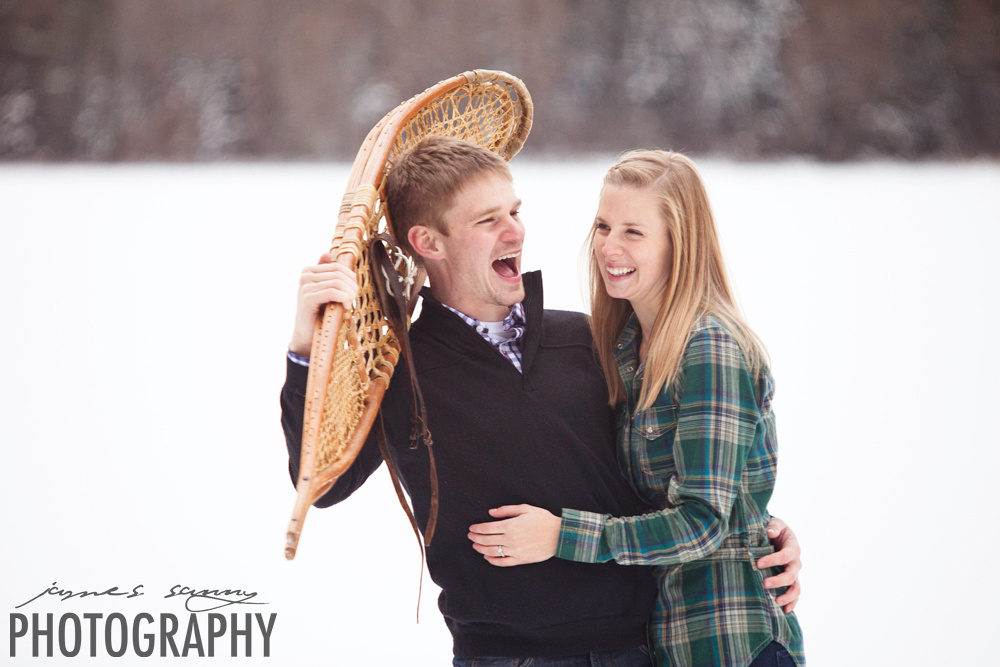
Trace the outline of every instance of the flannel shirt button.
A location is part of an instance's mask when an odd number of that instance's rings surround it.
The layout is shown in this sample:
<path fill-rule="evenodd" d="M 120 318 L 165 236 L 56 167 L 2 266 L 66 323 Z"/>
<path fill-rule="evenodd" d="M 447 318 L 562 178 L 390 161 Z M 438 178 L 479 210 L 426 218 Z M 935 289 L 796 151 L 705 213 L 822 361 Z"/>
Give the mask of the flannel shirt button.
<path fill-rule="evenodd" d="M 647 428 L 647 432 L 650 433 L 651 433 L 655 430 L 654 429 L 652 426 L 648 426 Z"/>
<path fill-rule="evenodd" d="M 623 344 L 622 343 L 618 343 L 617 345 L 617 349 L 621 349 L 623 348 Z"/>
<path fill-rule="evenodd" d="M 627 371 L 632 372 L 634 370 L 632 366 L 628 366 L 627 369 Z"/>

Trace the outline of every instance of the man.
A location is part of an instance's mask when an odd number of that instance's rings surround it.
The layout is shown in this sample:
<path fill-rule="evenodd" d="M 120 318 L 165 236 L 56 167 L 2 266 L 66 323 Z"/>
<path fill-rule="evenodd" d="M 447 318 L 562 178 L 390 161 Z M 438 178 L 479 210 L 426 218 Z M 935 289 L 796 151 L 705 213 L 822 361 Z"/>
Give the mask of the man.
<path fill-rule="evenodd" d="M 452 139 L 430 136 L 393 166 L 385 191 L 400 243 L 424 264 L 431 287 L 423 289 L 422 313 L 410 329 L 414 361 L 426 405 L 440 484 L 440 509 L 434 541 L 427 551 L 429 572 L 442 591 L 439 605 L 452 634 L 457 666 L 482 657 L 534 658 L 537 666 L 558 655 L 571 661 L 557 664 L 648 665 L 645 628 L 655 591 L 647 568 L 578 563 L 557 559 L 518 568 L 493 568 L 467 540 L 469 526 L 489 520 L 488 508 L 525 502 L 558 514 L 566 506 L 623 516 L 649 511 L 619 472 L 614 445 L 614 424 L 603 379 L 594 360 L 587 321 L 582 314 L 543 310 L 540 274 L 520 274 L 524 228 L 518 216 L 519 204 L 506 163 L 489 151 Z M 304 365 L 319 308 L 330 300 L 351 302 L 353 277 L 325 263 L 304 270 L 282 404 L 292 479 L 297 479 L 306 373 Z M 389 444 L 420 524 L 426 524 L 430 502 L 427 449 L 409 447 L 410 393 L 405 365 L 400 364 L 382 404 Z M 350 496 L 382 462 L 378 449 L 370 437 L 357 461 L 316 505 L 327 506 Z M 789 583 L 797 570 L 797 545 L 779 557 L 793 561 Z M 501 546 L 488 556 L 504 556 Z"/>

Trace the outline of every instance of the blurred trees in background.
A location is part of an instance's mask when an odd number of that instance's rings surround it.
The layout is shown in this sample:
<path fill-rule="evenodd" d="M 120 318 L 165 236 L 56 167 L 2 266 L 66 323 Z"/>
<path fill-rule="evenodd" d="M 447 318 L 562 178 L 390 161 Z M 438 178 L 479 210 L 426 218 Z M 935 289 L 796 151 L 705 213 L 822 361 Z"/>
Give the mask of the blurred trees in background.
<path fill-rule="evenodd" d="M 439 80 L 472 68 L 504 69 L 525 80 L 536 105 L 535 125 L 525 153 L 560 155 L 651 146 L 748 159 L 803 155 L 829 160 L 887 157 L 911 159 L 1000 156 L 1000 2 L 993 0 L 421 0 L 0 0 L 0 160 L 94 160 L 351 159 L 369 128 L 395 104 Z"/>

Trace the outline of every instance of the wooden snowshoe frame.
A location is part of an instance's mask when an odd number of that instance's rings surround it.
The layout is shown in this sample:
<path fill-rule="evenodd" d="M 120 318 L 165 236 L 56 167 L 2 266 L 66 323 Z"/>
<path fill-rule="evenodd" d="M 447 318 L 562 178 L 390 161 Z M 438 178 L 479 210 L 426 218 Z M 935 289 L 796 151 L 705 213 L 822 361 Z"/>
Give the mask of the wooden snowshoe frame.
<path fill-rule="evenodd" d="M 341 304 L 326 305 L 313 335 L 307 387 L 297 496 L 286 538 L 285 558 L 294 559 L 308 507 L 322 497 L 358 456 L 377 415 L 384 394 L 400 356 L 400 343 L 380 309 L 368 254 L 369 241 L 384 230 L 396 237 L 385 214 L 384 184 L 386 174 L 405 152 L 428 134 L 448 135 L 480 145 L 509 160 L 520 150 L 530 130 L 533 110 L 530 95 L 521 80 L 501 71 L 473 70 L 443 81 L 395 107 L 368 133 L 353 164 L 330 249 L 333 260 L 356 270 L 360 290 L 353 309 L 347 313 Z M 413 282 L 407 324 L 425 275 L 421 272 Z"/>

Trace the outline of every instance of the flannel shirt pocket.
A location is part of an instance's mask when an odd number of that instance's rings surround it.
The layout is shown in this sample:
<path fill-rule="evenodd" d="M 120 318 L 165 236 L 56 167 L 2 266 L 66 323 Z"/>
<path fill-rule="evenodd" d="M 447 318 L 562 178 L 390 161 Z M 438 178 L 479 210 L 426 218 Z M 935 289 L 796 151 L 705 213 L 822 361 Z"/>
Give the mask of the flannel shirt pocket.
<path fill-rule="evenodd" d="M 647 440 L 654 440 L 659 438 L 669 431 L 675 429 L 677 425 L 677 409 L 672 403 L 664 406 L 655 406 L 637 413 L 634 420 L 637 431 Z"/>
<path fill-rule="evenodd" d="M 674 458 L 672 450 L 673 436 L 676 430 L 678 420 L 676 407 L 671 404 L 655 406 L 637 413 L 633 421 L 634 432 L 639 436 L 637 444 L 642 451 L 639 458 L 641 467 L 649 474 L 662 478 L 667 478 L 675 472 Z"/>

